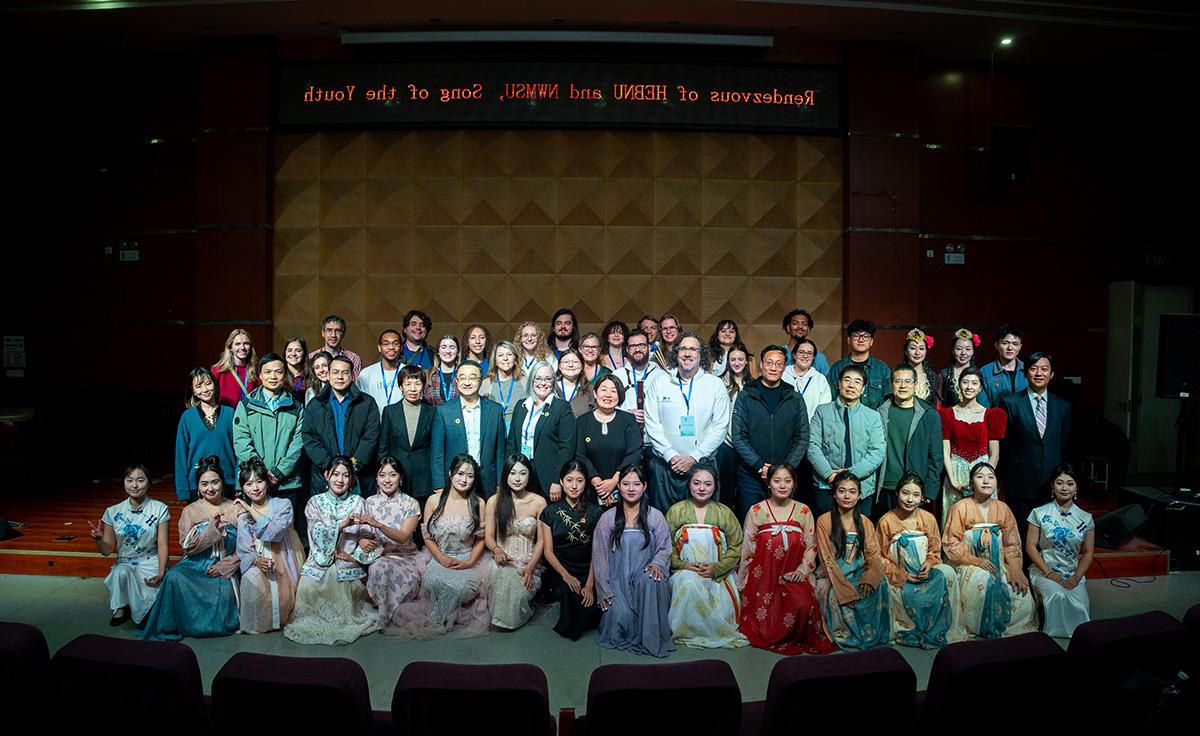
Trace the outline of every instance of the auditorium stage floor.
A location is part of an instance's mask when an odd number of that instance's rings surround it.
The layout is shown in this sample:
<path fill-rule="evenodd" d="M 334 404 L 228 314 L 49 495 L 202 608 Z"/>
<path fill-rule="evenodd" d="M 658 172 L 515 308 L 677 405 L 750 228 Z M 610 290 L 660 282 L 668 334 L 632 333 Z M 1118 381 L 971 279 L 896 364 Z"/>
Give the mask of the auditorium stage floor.
<path fill-rule="evenodd" d="M 375 633 L 345 648 L 294 644 L 279 634 L 184 640 L 196 652 L 207 692 L 212 678 L 230 655 L 242 650 L 292 656 L 342 656 L 358 660 L 370 679 L 373 708 L 388 710 L 395 681 L 407 662 L 422 660 L 473 663 L 531 662 L 548 674 L 551 708 L 572 707 L 584 711 L 588 679 L 594 666 L 611 663 L 652 663 L 656 659 L 600 649 L 589 636 L 576 643 L 560 638 L 551 631 L 558 612 L 554 608 L 541 610 L 532 622 L 516 632 L 491 634 L 474 640 L 447 639 L 425 642 L 397 641 Z M 108 627 L 107 595 L 102 579 L 36 575 L 0 575 L 0 619 L 37 625 L 45 634 L 52 652 L 83 632 L 131 637 L 136 635 L 129 625 L 115 630 Z M 1154 578 L 1088 581 L 1093 618 L 1117 617 L 1159 608 L 1180 619 L 1190 605 L 1200 601 L 1200 572 L 1178 572 Z M 682 647 L 665 662 L 717 658 L 730 662 L 746 700 L 764 699 L 770 671 L 779 656 L 749 647 L 737 650 L 695 650 Z M 935 652 L 898 647 L 917 674 L 919 688 L 925 688 Z"/>

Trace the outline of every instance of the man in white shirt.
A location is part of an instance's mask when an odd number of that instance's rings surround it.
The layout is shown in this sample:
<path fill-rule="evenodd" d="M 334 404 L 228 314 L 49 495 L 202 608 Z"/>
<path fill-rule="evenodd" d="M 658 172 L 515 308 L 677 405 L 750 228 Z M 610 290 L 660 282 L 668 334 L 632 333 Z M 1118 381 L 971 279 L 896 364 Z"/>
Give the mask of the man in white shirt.
<path fill-rule="evenodd" d="M 654 362 L 650 359 L 650 340 L 647 333 L 639 329 L 631 332 L 626 341 L 624 348 L 626 358 L 625 365 L 613 374 L 626 388 L 624 401 L 619 408 L 634 415 L 641 428 L 644 444 L 642 458 L 644 464 L 649 462 L 651 443 L 644 430 L 646 392 L 650 383 L 667 374 Z"/>
<path fill-rule="evenodd" d="M 359 390 L 373 397 L 381 414 L 387 406 L 402 402 L 403 394 L 398 385 L 400 369 L 403 365 L 400 360 L 402 337 L 397 330 L 387 329 L 380 334 L 378 346 L 380 361 L 364 368 L 356 382 Z"/>
<path fill-rule="evenodd" d="M 677 367 L 669 373 L 664 373 L 648 384 L 645 401 L 645 432 L 653 447 L 650 463 L 650 500 L 652 505 L 665 513 L 671 505 L 687 498 L 686 475 L 698 461 L 708 458 L 715 468 L 715 453 L 727 434 L 730 420 L 730 404 L 727 390 L 723 381 L 710 373 L 711 359 L 705 342 L 695 332 L 686 332 L 680 337 L 671 357 Z"/>

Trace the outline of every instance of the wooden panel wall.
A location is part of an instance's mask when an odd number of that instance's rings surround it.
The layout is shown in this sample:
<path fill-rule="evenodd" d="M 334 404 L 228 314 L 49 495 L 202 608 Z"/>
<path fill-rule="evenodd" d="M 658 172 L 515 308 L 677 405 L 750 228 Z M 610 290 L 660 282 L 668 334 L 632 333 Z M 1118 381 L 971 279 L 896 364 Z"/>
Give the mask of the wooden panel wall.
<path fill-rule="evenodd" d="M 780 321 L 786 310 L 803 305 L 816 315 L 818 342 L 836 347 L 842 312 L 843 254 L 843 140 L 831 138 L 678 132 L 533 131 L 432 131 L 294 134 L 276 136 L 274 322 L 276 346 L 295 333 L 319 343 L 319 322 L 324 313 L 341 313 L 348 321 L 347 345 L 370 358 L 380 330 L 399 325 L 408 308 L 423 308 L 434 320 L 433 338 L 479 321 L 506 338 L 526 318 L 545 325 L 557 307 L 572 307 L 584 329 L 597 329 L 614 317 L 633 323 L 643 314 L 671 312 L 707 338 L 719 318 L 734 318 L 752 349 L 781 339 Z"/>

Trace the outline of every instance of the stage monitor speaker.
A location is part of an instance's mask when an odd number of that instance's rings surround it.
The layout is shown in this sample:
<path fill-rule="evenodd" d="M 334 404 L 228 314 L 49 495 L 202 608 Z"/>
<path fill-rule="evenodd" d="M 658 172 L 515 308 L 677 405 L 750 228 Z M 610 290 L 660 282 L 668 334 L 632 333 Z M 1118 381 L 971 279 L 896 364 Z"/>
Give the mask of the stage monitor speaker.
<path fill-rule="evenodd" d="M 1178 399 L 1188 395 L 1194 399 L 1200 390 L 1200 314 L 1161 314 L 1160 320 L 1157 381 L 1155 394 L 1160 398 Z"/>
<path fill-rule="evenodd" d="M 1135 504 L 1129 504 L 1113 511 L 1101 517 L 1095 521 L 1095 542 L 1097 546 L 1112 550 L 1118 549 L 1129 540 L 1146 520 L 1146 511 L 1142 506 Z"/>
<path fill-rule="evenodd" d="M 1162 506 L 1160 511 L 1165 547 L 1170 550 L 1173 569 L 1200 570 L 1200 502 L 1193 496 L 1190 500 L 1178 499 Z"/>

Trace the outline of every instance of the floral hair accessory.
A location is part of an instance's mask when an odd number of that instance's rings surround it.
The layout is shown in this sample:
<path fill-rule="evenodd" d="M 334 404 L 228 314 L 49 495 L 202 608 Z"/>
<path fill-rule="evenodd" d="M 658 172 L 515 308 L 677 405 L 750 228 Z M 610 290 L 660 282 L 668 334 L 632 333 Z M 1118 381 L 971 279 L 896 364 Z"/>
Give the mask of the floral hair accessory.
<path fill-rule="evenodd" d="M 980 337 L 976 334 L 964 328 L 957 330 L 954 334 L 956 340 L 971 340 L 974 346 L 977 347 L 980 345 L 981 341 Z"/>
<path fill-rule="evenodd" d="M 923 342 L 927 348 L 932 348 L 934 344 L 934 340 L 932 336 L 926 335 L 923 331 L 918 328 L 913 328 L 908 334 L 906 340 L 914 342 Z"/>

